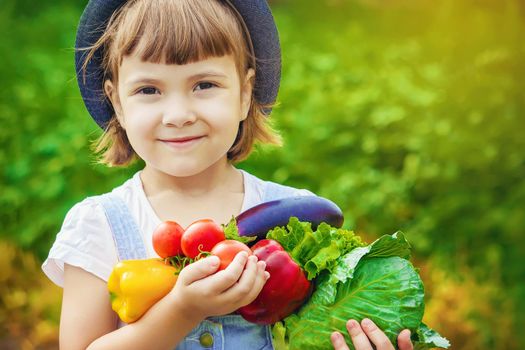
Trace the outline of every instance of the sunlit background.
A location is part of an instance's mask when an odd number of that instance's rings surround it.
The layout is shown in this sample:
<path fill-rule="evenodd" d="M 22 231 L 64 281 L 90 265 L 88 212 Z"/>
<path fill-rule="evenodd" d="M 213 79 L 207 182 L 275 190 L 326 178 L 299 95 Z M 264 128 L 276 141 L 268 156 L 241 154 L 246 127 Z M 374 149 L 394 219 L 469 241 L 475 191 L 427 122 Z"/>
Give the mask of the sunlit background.
<path fill-rule="evenodd" d="M 413 246 L 413 259 L 426 285 L 426 323 L 451 340 L 453 349 L 525 349 L 525 131 L 525 1 L 513 0 L 273 0 L 272 5 L 281 36 L 284 68 L 278 106 L 271 117 L 286 140 L 283 149 L 263 148 L 240 166 L 260 177 L 311 190 L 336 202 L 345 212 L 345 227 L 351 228 L 370 241 L 382 234 L 403 230 Z M 57 349 L 61 291 L 47 280 L 39 270 L 69 207 L 86 196 L 106 192 L 123 181 L 140 168 L 140 164 L 128 169 L 108 169 L 95 164 L 88 145 L 100 132 L 85 110 L 76 84 L 73 63 L 75 28 L 86 1 L 60 0 L 46 1 L 0 0 L 0 349 Z"/>

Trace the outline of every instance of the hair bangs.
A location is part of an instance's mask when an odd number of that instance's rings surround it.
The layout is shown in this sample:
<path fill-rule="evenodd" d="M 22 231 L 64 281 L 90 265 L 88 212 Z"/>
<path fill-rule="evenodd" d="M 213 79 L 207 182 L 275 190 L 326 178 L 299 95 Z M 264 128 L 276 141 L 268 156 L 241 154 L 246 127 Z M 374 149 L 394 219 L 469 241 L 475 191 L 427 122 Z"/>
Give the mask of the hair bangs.
<path fill-rule="evenodd" d="M 144 61 L 155 63 L 176 64 L 181 65 L 216 56 L 233 55 L 240 73 L 248 68 L 245 57 L 250 56 L 246 49 L 247 40 L 245 31 L 236 19 L 236 13 L 226 4 L 208 0 L 190 1 L 154 0 L 150 1 L 136 1 L 129 4 L 129 9 L 123 11 L 123 15 L 119 24 L 120 29 L 117 33 L 112 44 L 111 52 L 120 53 L 112 56 L 119 61 L 112 63 L 120 65 L 124 55 L 137 54 Z"/>

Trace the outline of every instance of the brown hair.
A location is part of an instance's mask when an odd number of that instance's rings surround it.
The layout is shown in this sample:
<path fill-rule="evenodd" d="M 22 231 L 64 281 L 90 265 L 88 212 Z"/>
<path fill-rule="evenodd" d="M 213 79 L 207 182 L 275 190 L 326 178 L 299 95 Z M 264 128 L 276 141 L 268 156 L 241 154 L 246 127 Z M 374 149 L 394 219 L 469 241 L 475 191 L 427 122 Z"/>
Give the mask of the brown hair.
<path fill-rule="evenodd" d="M 89 50 L 83 65 L 84 78 L 87 64 L 99 48 L 103 50 L 104 81 L 111 80 L 114 86 L 118 85 L 118 71 L 124 56 L 136 53 L 145 61 L 156 63 L 176 64 L 181 65 L 216 56 L 232 55 L 235 61 L 240 80 L 250 67 L 255 70 L 255 59 L 249 34 L 240 15 L 227 1 L 207 0 L 130 0 L 112 14 L 105 31 L 98 41 L 91 46 L 79 50 Z M 252 93 L 251 103 L 246 120 L 241 121 L 235 142 L 227 153 L 228 158 L 232 163 L 244 160 L 251 152 L 255 143 L 263 143 L 281 145 L 281 138 L 268 121 L 265 111 L 274 105 L 264 105 L 255 100 Z M 114 113 L 101 136 L 94 144 L 95 152 L 100 155 L 99 162 L 113 166 L 124 166 L 130 164 L 137 156 L 129 142 L 125 131 L 120 125 Z"/>

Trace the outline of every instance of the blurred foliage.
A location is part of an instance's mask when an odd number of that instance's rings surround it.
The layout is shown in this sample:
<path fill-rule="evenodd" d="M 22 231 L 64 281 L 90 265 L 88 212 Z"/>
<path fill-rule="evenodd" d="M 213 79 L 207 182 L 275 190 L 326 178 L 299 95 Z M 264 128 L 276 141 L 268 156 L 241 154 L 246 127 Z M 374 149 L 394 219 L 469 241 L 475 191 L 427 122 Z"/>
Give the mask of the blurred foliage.
<path fill-rule="evenodd" d="M 0 305 L 0 348 L 6 350 L 13 349 L 55 349 L 58 339 L 58 328 L 60 308 L 60 302 L 62 294 L 60 288 L 52 284 L 40 271 L 40 263 L 32 253 L 22 251 L 12 244 L 0 242 Z"/>
<path fill-rule="evenodd" d="M 425 290 L 426 303 L 424 319 L 426 324 L 438 327 L 446 333 L 452 344 L 451 349 L 473 350 L 484 349 L 521 349 L 519 336 L 515 333 L 518 329 L 515 324 L 516 320 L 511 316 L 516 312 L 514 302 L 507 294 L 502 292 L 501 285 L 492 281 L 481 281 L 474 277 L 469 268 L 461 268 L 461 275 L 452 275 L 437 264 L 428 261 L 414 264 L 420 268 L 420 273 L 425 285 Z M 491 326 L 496 328 L 482 328 Z"/>
<path fill-rule="evenodd" d="M 525 248 L 523 232 L 525 225 L 525 138 L 522 133 L 525 102 L 525 7 L 520 0 L 323 0 L 273 0 L 272 4 L 283 47 L 283 78 L 278 105 L 271 117 L 286 140 L 283 149 L 264 148 L 240 166 L 263 178 L 310 189 L 334 201 L 345 211 L 346 225 L 370 240 L 379 235 L 402 229 L 412 243 L 427 287 L 427 323 L 452 340 L 455 349 L 525 349 L 525 334 L 519 330 L 525 322 Z M 5 33 L 0 43 L 2 84 L 0 88 L 0 217 L 2 238 L 26 250 L 31 249 L 41 261 L 46 256 L 68 208 L 86 196 L 107 191 L 127 179 L 140 165 L 127 169 L 111 169 L 96 165 L 88 144 L 101 133 L 85 111 L 75 80 L 73 56 L 75 29 L 85 1 L 30 2 L 26 0 L 3 0 L 0 5 L 0 29 Z M 0 255 L 27 256 L 6 261 L 32 271 L 35 283 L 8 273 L 2 291 L 2 317 L 8 317 L 11 337 L 32 337 L 41 319 L 56 325 L 57 317 L 41 311 L 48 306 L 36 305 L 26 296 L 17 308 L 8 308 L 5 299 L 18 288 L 28 293 L 42 293 L 41 303 L 57 304 L 46 296 L 37 263 L 23 263 L 29 253 L 18 251 L 10 244 L 2 243 Z M 13 267 L 2 267 L 2 276 Z"/>

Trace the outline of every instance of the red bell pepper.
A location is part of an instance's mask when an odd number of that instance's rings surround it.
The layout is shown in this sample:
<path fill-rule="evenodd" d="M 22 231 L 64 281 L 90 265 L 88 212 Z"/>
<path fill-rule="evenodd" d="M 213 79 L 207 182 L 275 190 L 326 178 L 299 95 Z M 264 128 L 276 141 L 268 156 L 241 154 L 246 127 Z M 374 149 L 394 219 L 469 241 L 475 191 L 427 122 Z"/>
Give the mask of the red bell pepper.
<path fill-rule="evenodd" d="M 266 262 L 266 271 L 270 272 L 270 276 L 257 298 L 250 304 L 240 308 L 238 311 L 244 319 L 250 322 L 260 324 L 272 324 L 283 319 L 289 315 L 302 305 L 311 293 L 313 286 L 306 277 L 305 273 L 277 241 L 270 239 L 264 239 L 255 244 L 252 248 L 253 254 L 257 256 L 259 260 Z"/>

